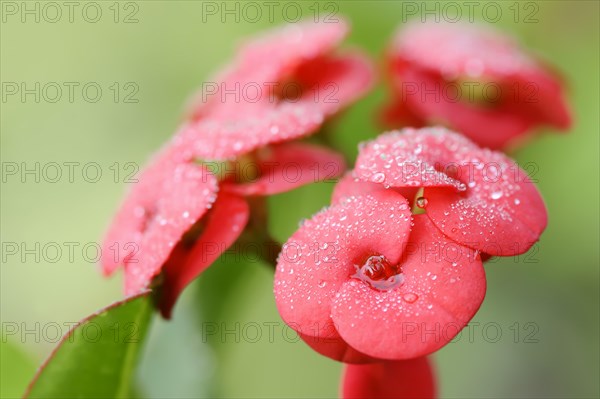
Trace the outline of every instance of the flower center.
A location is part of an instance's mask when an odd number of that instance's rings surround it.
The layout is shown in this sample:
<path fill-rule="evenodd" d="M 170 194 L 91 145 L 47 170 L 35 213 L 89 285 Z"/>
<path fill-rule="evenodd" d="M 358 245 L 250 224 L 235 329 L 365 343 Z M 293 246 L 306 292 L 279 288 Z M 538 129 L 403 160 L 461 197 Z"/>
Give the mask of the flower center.
<path fill-rule="evenodd" d="M 240 184 L 254 182 L 260 178 L 262 171 L 260 170 L 260 166 L 256 159 L 255 154 L 251 153 L 238 156 L 235 160 L 227 161 L 210 162 L 196 161 L 200 164 L 205 166 L 207 170 L 217 178 L 219 182 L 228 181 L 236 182 Z"/>
<path fill-rule="evenodd" d="M 466 77 L 453 82 L 454 83 L 450 88 L 456 91 L 448 94 L 449 98 L 459 98 L 460 101 L 466 103 L 476 106 L 490 108 L 498 105 L 503 101 L 502 90 L 505 87 L 501 87 L 498 83 L 480 78 L 472 78 Z"/>
<path fill-rule="evenodd" d="M 399 286 L 403 283 L 404 279 L 400 265 L 393 265 L 382 255 L 372 255 L 367 258 L 362 265 L 355 265 L 356 271 L 351 277 L 367 282 L 372 288 L 382 291 L 387 291 Z"/>

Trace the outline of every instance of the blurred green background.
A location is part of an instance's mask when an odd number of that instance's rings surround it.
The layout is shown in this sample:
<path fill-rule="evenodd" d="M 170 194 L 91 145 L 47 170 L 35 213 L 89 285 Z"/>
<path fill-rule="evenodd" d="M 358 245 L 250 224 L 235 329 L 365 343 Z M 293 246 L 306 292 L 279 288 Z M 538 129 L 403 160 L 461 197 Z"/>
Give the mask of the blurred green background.
<path fill-rule="evenodd" d="M 97 1 L 103 16 L 94 24 L 95 9 L 75 8 L 72 23 L 64 6 L 62 18 L 54 23 L 55 11 L 44 8 L 45 2 L 2 2 L 1 50 L 1 76 L 4 96 L 13 83 L 79 82 L 71 103 L 65 88 L 60 100 L 54 103 L 28 95 L 23 102 L 18 95 L 3 97 L 1 105 L 1 162 L 21 164 L 79 162 L 71 183 L 65 174 L 56 184 L 29 176 L 4 176 L 1 195 L 1 242 L 27 245 L 77 242 L 72 261 L 63 245 L 63 256 L 53 264 L 54 251 L 38 261 L 32 256 L 9 255 L 3 246 L 1 277 L 2 364 L 1 371 L 2 398 L 19 396 L 36 368 L 53 347 L 43 329 L 49 323 L 72 322 L 121 297 L 120 276 L 105 281 L 80 249 L 87 243 L 97 243 L 123 194 L 126 162 L 141 163 L 170 136 L 178 124 L 184 102 L 197 87 L 232 56 L 236 42 L 271 25 L 266 6 L 258 1 L 264 15 L 255 23 L 236 16 L 206 15 L 206 2 L 179 1 L 144 1 L 116 3 Z M 471 331 L 434 355 L 442 397 L 598 397 L 599 393 L 599 99 L 599 2 L 593 1 L 504 2 L 490 6 L 476 1 L 473 15 L 476 20 L 495 19 L 496 7 L 502 12 L 495 26 L 512 34 L 564 73 L 575 115 L 575 126 L 567 136 L 546 131 L 513 155 L 521 163 L 534 162 L 539 166 L 538 183 L 548 205 L 550 222 L 536 253 L 529 258 L 506 259 L 487 264 L 489 291 Z M 137 379 L 138 391 L 142 397 L 336 397 L 341 365 L 314 353 L 290 334 L 286 337 L 272 297 L 272 271 L 263 264 L 227 259 L 214 266 L 184 293 L 172 323 L 155 320 Z M 407 19 L 407 4 L 417 7 L 417 17 L 435 18 L 423 14 L 424 8 L 434 9 L 435 3 L 360 0 L 341 3 L 298 1 L 283 14 L 284 2 L 274 9 L 275 22 L 294 17 L 297 4 L 303 15 L 311 18 L 315 11 L 343 13 L 354 25 L 346 46 L 360 46 L 379 61 L 393 30 Z M 328 202 L 332 186 L 323 182 L 270 199 L 273 235 L 283 241 L 295 230 L 299 219 L 308 217 Z M 334 143 L 352 159 L 358 142 L 377 135 L 379 130 L 372 121 L 375 110 L 385 97 L 380 86 L 334 123 Z M 207 322 L 233 329 L 239 323 L 239 343 L 234 335 L 202 337 L 202 328 Z M 82 98 L 81 86 L 94 81 L 104 90 L 95 104 Z M 95 183 L 83 180 L 81 167 L 96 162 L 104 175 Z M 40 22 L 27 15 L 24 23 L 11 6 L 36 8 L 40 7 Z M 457 14 L 442 2 L 437 4 L 443 17 L 452 18 Z M 125 95 L 137 87 L 136 103 L 125 103 Z M 262 336 L 254 343 L 255 334 L 248 323 L 259 323 Z M 235 7 L 235 2 L 216 2 L 216 7 Z M 265 323 L 274 323 L 272 343 Z M 115 161 L 121 173 L 114 182 Z M 467 8 L 463 6 L 462 20 L 468 20 Z M 40 332 L 22 335 L 24 328 Z M 116 86 L 120 89 L 118 101 L 114 99 Z M 8 334 L 17 325 L 18 334 Z M 94 257 L 92 245 L 87 256 Z"/>

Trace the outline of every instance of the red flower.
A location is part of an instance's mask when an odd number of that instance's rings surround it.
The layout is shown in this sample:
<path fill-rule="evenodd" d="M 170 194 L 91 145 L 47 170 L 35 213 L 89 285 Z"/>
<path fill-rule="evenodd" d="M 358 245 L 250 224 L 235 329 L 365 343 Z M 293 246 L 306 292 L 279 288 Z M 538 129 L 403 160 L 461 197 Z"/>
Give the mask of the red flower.
<path fill-rule="evenodd" d="M 303 224 L 284 246 L 278 260 L 274 288 L 277 306 L 282 318 L 315 350 L 336 360 L 359 363 L 380 359 L 398 360 L 419 357 L 435 351 L 450 341 L 475 314 L 484 297 L 486 284 L 483 268 L 477 252 L 457 244 L 443 235 L 424 214 L 413 216 L 406 200 L 393 190 L 377 190 L 366 194 L 349 197 L 319 213 Z"/>
<path fill-rule="evenodd" d="M 389 50 L 389 62 L 393 92 L 393 99 L 386 109 L 384 117 L 389 125 L 396 127 L 400 125 L 423 126 L 433 123 L 441 123 L 461 132 L 480 145 L 494 149 L 501 148 L 539 125 L 550 125 L 562 129 L 568 128 L 571 123 L 570 113 L 565 102 L 560 81 L 553 72 L 541 62 L 528 55 L 510 38 L 484 26 L 449 23 L 410 23 L 395 37 Z"/>
<path fill-rule="evenodd" d="M 446 235 L 458 243 L 491 255 L 508 256 L 524 253 L 537 241 L 547 225 L 547 215 L 544 203 L 535 185 L 518 165 L 501 153 L 479 148 L 467 139 L 443 128 L 427 128 L 419 130 L 407 129 L 382 135 L 361 148 L 354 171 L 355 177 L 361 180 L 396 189 L 423 187 L 423 194 L 416 205 L 424 208 L 431 222 Z"/>
<path fill-rule="evenodd" d="M 180 292 L 239 238 L 253 213 L 244 197 L 276 194 L 311 182 L 337 177 L 345 168 L 343 158 L 333 151 L 304 143 L 288 142 L 314 133 L 327 118 L 366 92 L 372 81 L 372 65 L 361 55 L 331 56 L 327 54 L 346 34 L 346 24 L 342 23 L 326 25 L 305 23 L 273 33 L 245 46 L 233 66 L 223 75 L 222 82 L 242 84 L 268 82 L 272 88 L 292 78 L 311 91 L 295 101 L 278 97 L 274 91 L 255 101 L 244 96 L 236 97 L 211 98 L 195 106 L 189 119 L 171 141 L 146 169 L 125 200 L 107 234 L 103 247 L 102 265 L 105 273 L 110 274 L 120 265 L 125 265 L 126 293 L 132 294 L 147 287 L 160 273 L 160 309 L 167 318 Z M 337 93 L 336 102 L 326 102 L 326 84 L 332 84 Z M 264 219 L 256 223 L 264 229 Z"/>
<path fill-rule="evenodd" d="M 368 398 L 375 399 L 431 399 L 437 397 L 434 374 L 427 358 L 421 357 L 415 359 L 399 361 L 390 361 L 359 365 L 353 364 L 345 365 L 343 375 L 341 390 L 341 398 L 346 399 L 364 399 Z"/>
<path fill-rule="evenodd" d="M 243 199 L 226 193 L 219 193 L 218 180 L 206 168 L 196 164 L 179 161 L 178 155 L 168 146 L 160 152 L 139 177 L 139 181 L 131 189 L 116 215 L 106 235 L 102 248 L 102 266 L 105 274 L 112 274 L 120 264 L 125 266 L 125 291 L 127 295 L 132 295 L 148 287 L 154 277 L 163 271 L 164 281 L 160 301 L 161 310 L 165 317 L 169 317 L 172 307 L 183 288 L 212 263 L 221 254 L 214 247 L 226 249 L 237 239 L 246 224 L 249 214 L 248 205 Z"/>
<path fill-rule="evenodd" d="M 178 138 L 189 153 L 196 157 L 211 160 L 221 160 L 244 154 L 266 145 L 303 137 L 313 133 L 321 127 L 325 120 L 363 95 L 372 85 L 374 79 L 373 68 L 369 60 L 357 51 L 340 55 L 330 52 L 347 34 L 347 24 L 342 20 L 338 23 L 323 23 L 305 22 L 280 28 L 243 47 L 238 58 L 226 72 L 215 79 L 209 95 L 205 92 L 198 95 L 190 107 L 191 121 Z"/>

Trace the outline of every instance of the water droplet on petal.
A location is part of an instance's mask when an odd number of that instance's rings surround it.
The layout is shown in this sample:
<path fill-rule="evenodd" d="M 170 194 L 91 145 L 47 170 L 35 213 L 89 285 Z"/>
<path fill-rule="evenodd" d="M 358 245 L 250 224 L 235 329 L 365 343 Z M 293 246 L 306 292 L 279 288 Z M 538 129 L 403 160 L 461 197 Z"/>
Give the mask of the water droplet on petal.
<path fill-rule="evenodd" d="M 500 199 L 502 197 L 503 193 L 500 191 L 496 191 L 491 194 L 491 198 L 494 200 Z"/>
<path fill-rule="evenodd" d="M 391 264 L 383 255 L 374 255 L 368 257 L 362 266 L 356 265 L 356 273 L 351 276 L 352 277 L 368 283 L 373 288 L 382 291 L 388 291 L 403 284 L 404 280 L 404 276 L 401 272 L 400 266 Z"/>
<path fill-rule="evenodd" d="M 371 177 L 371 181 L 375 183 L 382 183 L 384 182 L 386 177 L 384 173 L 379 172 L 374 174 Z"/>
<path fill-rule="evenodd" d="M 428 202 L 427 198 L 423 197 L 418 197 L 416 201 L 416 204 L 419 208 L 424 209 L 427 207 L 428 203 Z"/>
<path fill-rule="evenodd" d="M 418 296 L 416 294 L 412 293 L 407 293 L 403 295 L 402 299 L 408 303 L 414 303 L 418 298 Z"/>

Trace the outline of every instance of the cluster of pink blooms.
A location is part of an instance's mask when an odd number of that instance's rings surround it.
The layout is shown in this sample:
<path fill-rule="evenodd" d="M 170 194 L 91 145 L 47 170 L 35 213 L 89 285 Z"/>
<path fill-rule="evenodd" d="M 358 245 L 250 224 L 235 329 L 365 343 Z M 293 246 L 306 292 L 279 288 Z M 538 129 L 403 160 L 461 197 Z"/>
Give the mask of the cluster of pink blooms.
<path fill-rule="evenodd" d="M 392 39 L 387 58 L 387 80 L 391 99 L 380 113 L 384 123 L 395 129 L 361 145 L 354 167 L 348 173 L 343 156 L 315 141 L 326 134 L 323 124 L 368 92 L 374 84 L 376 68 L 365 54 L 357 50 L 337 50 L 349 30 L 346 22 L 332 23 L 303 22 L 279 28 L 244 44 L 231 64 L 215 77 L 210 96 L 203 90 L 192 101 L 182 125 L 172 139 L 154 156 L 121 206 L 105 238 L 102 266 L 107 276 L 122 266 L 125 272 L 125 291 L 129 296 L 149 287 L 155 289 L 159 311 L 168 318 L 181 291 L 237 241 L 269 242 L 264 197 L 320 180 L 338 177 L 330 206 L 305 221 L 281 248 L 274 277 L 274 292 L 280 316 L 308 345 L 321 354 L 346 363 L 341 394 L 344 398 L 436 397 L 435 379 L 427 357 L 451 341 L 477 312 L 485 296 L 486 282 L 483 262 L 493 256 L 512 256 L 524 253 L 537 242 L 547 223 L 546 207 L 534 183 L 516 163 L 498 150 L 517 144 L 536 127 L 546 124 L 567 129 L 570 118 L 557 77 L 510 39 L 486 28 L 470 24 L 408 24 Z M 258 95 L 232 95 L 231 90 L 253 88 Z M 494 82 L 495 96 L 488 99 L 490 82 Z M 472 89 L 469 98 L 460 95 L 465 86 Z M 292 164 L 297 170 L 292 180 L 287 172 Z M 206 251 L 207 244 L 217 244 L 218 251 Z M 523 98 L 533 94 L 535 102 Z M 305 138 L 316 135 L 310 144 Z"/>

